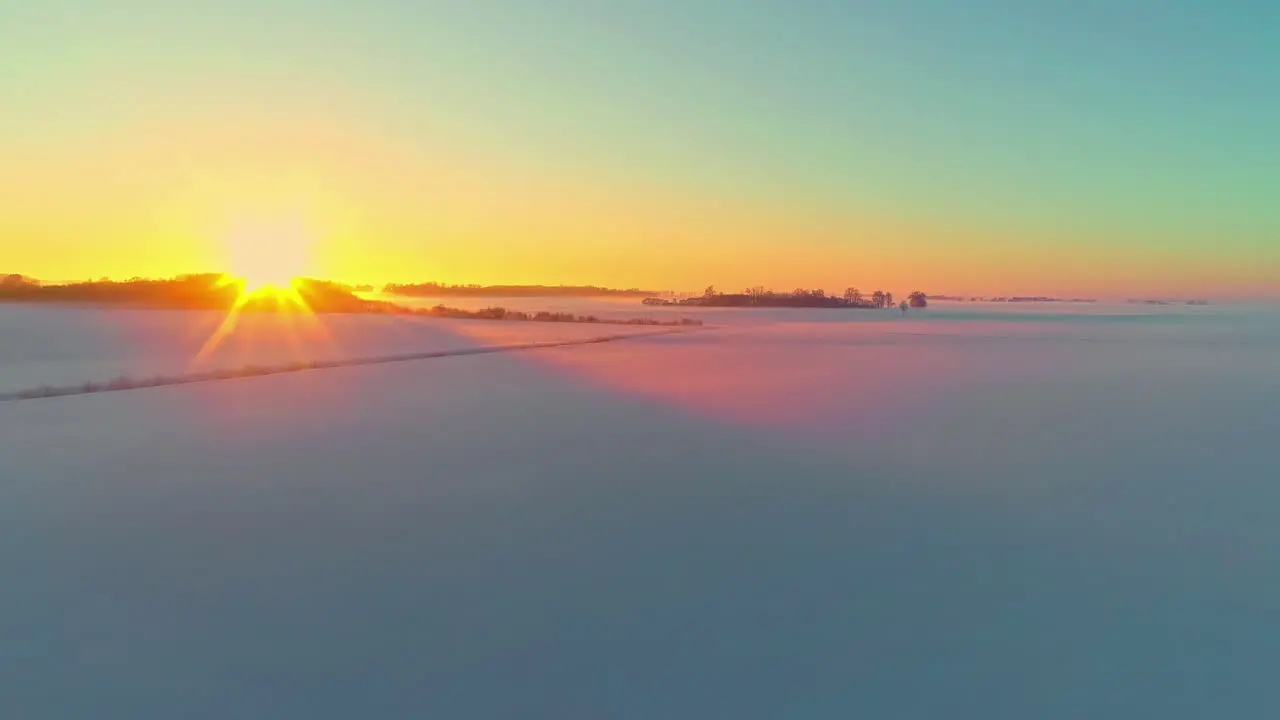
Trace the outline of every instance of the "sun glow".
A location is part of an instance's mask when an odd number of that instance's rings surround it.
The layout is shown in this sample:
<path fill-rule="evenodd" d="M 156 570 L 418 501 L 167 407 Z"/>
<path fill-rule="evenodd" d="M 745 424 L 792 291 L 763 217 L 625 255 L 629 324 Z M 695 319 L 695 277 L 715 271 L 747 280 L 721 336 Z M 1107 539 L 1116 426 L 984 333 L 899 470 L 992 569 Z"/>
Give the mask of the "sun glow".
<path fill-rule="evenodd" d="M 245 296 L 268 295 L 296 295 L 295 287 L 298 279 L 306 275 L 311 263 L 312 237 L 298 221 L 267 221 L 241 224 L 228 233 L 225 240 L 228 274 L 242 285 L 242 291 Z"/>
<path fill-rule="evenodd" d="M 221 285 L 238 287 L 239 294 L 234 304 L 192 360 L 193 367 L 206 363 L 237 331 L 244 312 L 257 315 L 254 325 L 263 326 L 262 313 L 271 318 L 277 332 L 297 341 L 307 337 L 329 341 L 329 334 L 308 303 L 309 286 L 305 278 L 310 275 L 312 254 L 312 237 L 300 223 L 292 221 L 243 223 L 224 235 L 225 272 Z"/>

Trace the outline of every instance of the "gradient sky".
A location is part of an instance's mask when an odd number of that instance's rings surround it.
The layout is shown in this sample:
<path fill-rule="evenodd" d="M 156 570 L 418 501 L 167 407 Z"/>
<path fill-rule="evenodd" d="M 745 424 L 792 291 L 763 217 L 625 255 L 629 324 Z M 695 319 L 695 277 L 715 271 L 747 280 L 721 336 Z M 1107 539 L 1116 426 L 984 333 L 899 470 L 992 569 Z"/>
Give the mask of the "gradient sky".
<path fill-rule="evenodd" d="M 698 289 L 710 283 L 732 290 L 755 284 L 974 293 L 1277 295 L 1280 280 L 1280 3 L 1235 0 L 776 0 L 624 0 L 292 1 L 4 0 L 0 10 L 0 270 L 58 280 L 228 269 L 228 238 L 247 223 L 304 226 L 316 244 L 300 272 L 353 281 L 541 282 Z"/>

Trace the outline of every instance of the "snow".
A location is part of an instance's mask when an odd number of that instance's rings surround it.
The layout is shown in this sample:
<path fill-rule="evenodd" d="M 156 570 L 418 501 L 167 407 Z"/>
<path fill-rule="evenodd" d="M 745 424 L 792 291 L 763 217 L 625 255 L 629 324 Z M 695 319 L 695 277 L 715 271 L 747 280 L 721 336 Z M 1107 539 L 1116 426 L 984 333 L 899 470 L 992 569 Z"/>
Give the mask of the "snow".
<path fill-rule="evenodd" d="M 1280 650 L 1273 614 L 1280 605 L 1280 460 L 1273 443 L 1280 412 L 1279 329 L 1275 312 L 1217 309 L 1070 311 L 946 306 L 915 314 L 744 311 L 728 327 L 606 344 L 319 371 L 96 395 L 0 403 L 0 716 L 73 718 L 619 717 L 1133 718 L 1268 717 L 1280 709 L 1271 678 Z M 333 334 L 391 345 L 396 332 L 364 317 Z M 454 333 L 443 321 L 413 341 Z M 58 355 L 36 346 L 25 357 Z"/>
<path fill-rule="evenodd" d="M 566 312 L 582 315 L 594 315 L 601 318 L 657 317 L 663 318 L 693 315 L 688 308 L 675 308 L 642 305 L 640 297 L 576 297 L 530 296 L 507 297 L 501 296 L 467 296 L 463 295 L 428 297 L 420 297 L 381 293 L 366 293 L 361 296 L 373 300 L 384 301 L 415 308 L 429 308 L 439 305 L 474 310 L 498 306 L 513 310 L 529 312 L 547 311 L 554 312 Z"/>
<path fill-rule="evenodd" d="M 623 332 L 645 332 L 647 328 L 568 323 L 522 323 L 441 319 L 401 316 L 240 313 L 232 330 L 221 342 L 210 342 L 228 315 L 220 312 L 103 309 L 10 305 L 0 309 L 0 395 L 39 387 L 71 385 L 88 382 L 106 383 L 121 376 L 139 380 L 154 376 L 238 369 L 252 365 L 281 365 L 297 361 L 330 361 L 413 353 L 460 350 L 502 344 L 518 344 L 584 339 Z"/>

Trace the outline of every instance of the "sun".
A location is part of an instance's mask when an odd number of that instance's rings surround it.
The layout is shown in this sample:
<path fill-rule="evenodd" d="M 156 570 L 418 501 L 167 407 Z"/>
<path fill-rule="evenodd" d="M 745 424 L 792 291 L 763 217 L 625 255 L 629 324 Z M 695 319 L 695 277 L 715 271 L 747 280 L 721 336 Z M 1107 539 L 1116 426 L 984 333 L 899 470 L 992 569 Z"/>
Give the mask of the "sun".
<path fill-rule="evenodd" d="M 222 235 L 225 257 L 224 273 L 219 286 L 238 286 L 239 295 L 220 324 L 213 332 L 193 359 L 193 363 L 200 363 L 216 351 L 226 339 L 235 333 L 241 313 L 246 309 L 270 310 L 287 315 L 289 321 L 283 326 L 285 330 L 312 333 L 327 339 L 327 331 L 317 318 L 307 298 L 306 284 L 302 280 L 311 275 L 313 237 L 300 222 L 292 221 L 243 222 Z"/>
<path fill-rule="evenodd" d="M 269 292 L 279 292 L 292 288 L 297 277 L 289 273 L 279 273 L 265 271 L 261 274 L 254 273 L 239 275 L 236 280 L 242 285 L 244 295 L 259 295 Z"/>
<path fill-rule="evenodd" d="M 227 233 L 225 241 L 227 256 L 227 274 L 236 282 L 242 284 L 243 294 L 249 295 L 270 291 L 289 291 L 299 278 L 307 275 L 311 262 L 312 237 L 300 223 L 295 221 L 260 222 L 242 223 Z"/>

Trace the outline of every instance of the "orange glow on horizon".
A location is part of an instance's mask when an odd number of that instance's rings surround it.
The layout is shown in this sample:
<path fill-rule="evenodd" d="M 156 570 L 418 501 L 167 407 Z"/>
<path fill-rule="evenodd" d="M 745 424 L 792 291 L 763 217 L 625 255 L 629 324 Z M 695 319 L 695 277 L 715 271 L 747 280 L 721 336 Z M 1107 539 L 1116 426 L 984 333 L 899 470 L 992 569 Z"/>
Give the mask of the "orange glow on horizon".
<path fill-rule="evenodd" d="M 307 275 L 312 263 L 314 242 L 312 234 L 295 218 L 266 218 L 239 222 L 226 233 L 223 239 L 228 274 L 242 283 L 243 293 L 250 296 L 267 291 L 269 295 L 304 304 L 296 291 L 296 279 Z"/>
<path fill-rule="evenodd" d="M 298 279 L 291 279 L 282 286 L 271 284 L 251 288 L 246 279 L 227 277 L 222 283 L 238 285 L 241 291 L 236 302 L 219 325 L 205 342 L 192 360 L 192 365 L 198 365 L 208 360 L 236 330 L 242 312 L 250 305 L 269 306 L 272 313 L 289 317 L 285 330 L 291 333 L 295 330 L 294 319 L 306 325 L 308 329 L 328 339 L 329 333 L 300 292 Z"/>

